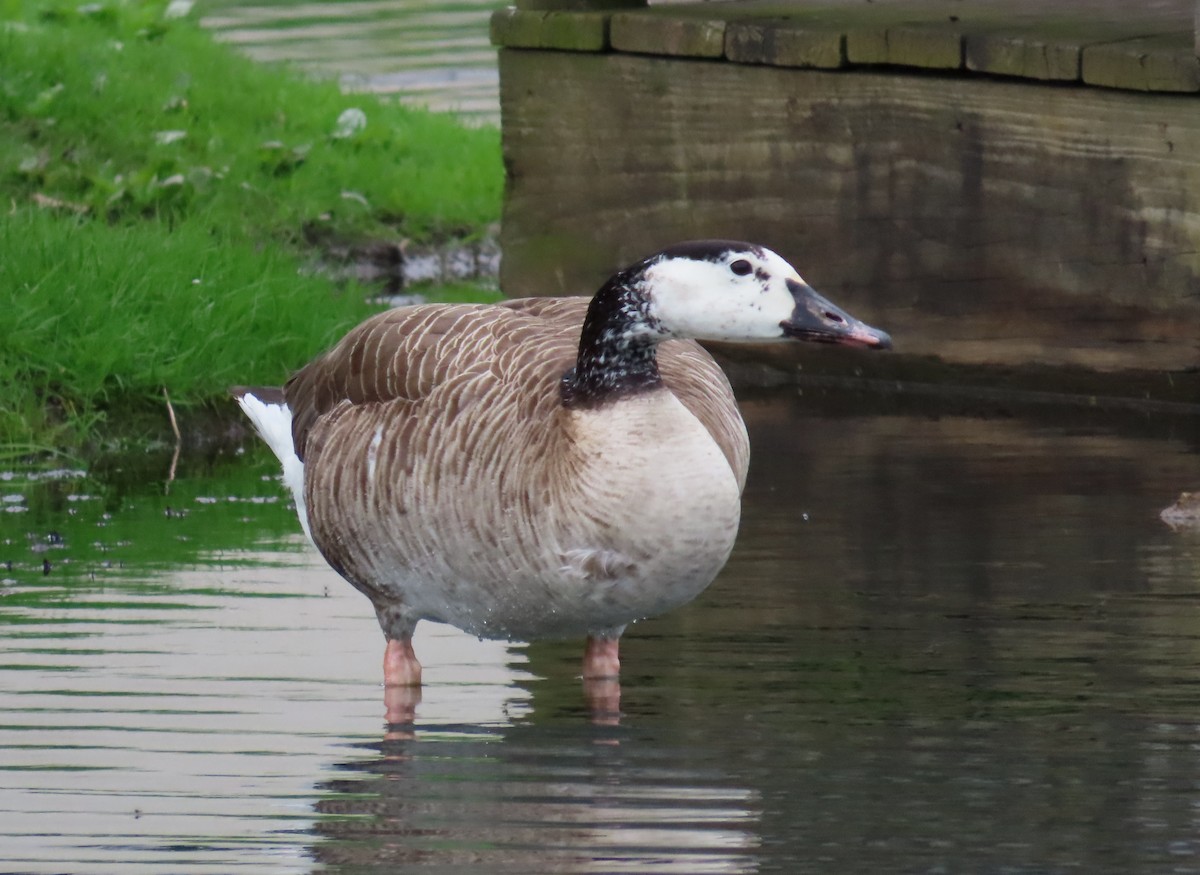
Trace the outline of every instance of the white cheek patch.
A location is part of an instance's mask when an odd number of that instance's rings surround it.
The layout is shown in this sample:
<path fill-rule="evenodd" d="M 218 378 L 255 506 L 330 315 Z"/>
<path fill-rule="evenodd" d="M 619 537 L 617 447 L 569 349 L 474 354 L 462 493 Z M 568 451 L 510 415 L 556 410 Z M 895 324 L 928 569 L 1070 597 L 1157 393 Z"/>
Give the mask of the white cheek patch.
<path fill-rule="evenodd" d="M 795 302 L 786 287 L 786 279 L 795 273 L 789 268 L 782 274 L 761 268 L 745 276 L 735 275 L 725 263 L 684 259 L 669 259 L 652 266 L 645 274 L 651 313 L 672 336 L 679 337 L 728 341 L 775 339 L 782 337 L 781 323 L 791 317 Z"/>

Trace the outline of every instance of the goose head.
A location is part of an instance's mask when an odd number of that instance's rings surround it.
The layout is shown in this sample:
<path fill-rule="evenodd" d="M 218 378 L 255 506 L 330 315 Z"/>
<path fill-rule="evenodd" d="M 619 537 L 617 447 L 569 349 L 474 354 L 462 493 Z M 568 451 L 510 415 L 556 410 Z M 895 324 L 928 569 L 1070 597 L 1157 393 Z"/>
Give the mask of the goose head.
<path fill-rule="evenodd" d="M 676 245 L 646 259 L 634 268 L 633 284 L 646 303 L 645 312 L 651 328 L 666 337 L 706 340 L 759 342 L 786 339 L 884 349 L 892 347 L 889 335 L 852 317 L 811 288 L 792 265 L 771 250 L 753 244 L 728 241 L 697 241 Z"/>
<path fill-rule="evenodd" d="M 890 336 L 857 320 L 813 290 L 787 261 L 764 247 L 742 242 L 706 240 L 676 244 L 613 275 L 593 298 L 583 323 L 576 365 L 563 376 L 562 399 L 569 406 L 593 406 L 615 398 L 661 385 L 655 354 L 658 342 L 671 339 L 759 342 L 790 339 L 882 349 L 891 348 Z"/>

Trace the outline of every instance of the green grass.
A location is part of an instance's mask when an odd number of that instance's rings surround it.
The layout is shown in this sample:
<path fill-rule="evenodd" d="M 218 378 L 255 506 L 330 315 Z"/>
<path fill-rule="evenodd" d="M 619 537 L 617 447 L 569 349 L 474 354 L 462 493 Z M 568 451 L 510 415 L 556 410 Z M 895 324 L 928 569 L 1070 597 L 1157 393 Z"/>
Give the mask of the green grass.
<path fill-rule="evenodd" d="M 467 129 L 450 117 L 385 103 L 368 95 L 343 95 L 334 83 L 307 80 L 284 69 L 260 66 L 236 54 L 189 21 L 164 22 L 158 3 L 114 3 L 84 15 L 72 6 L 31 16 L 0 31 L 0 143 L 6 192 L 19 203 L 39 195 L 76 205 L 110 221 L 134 220 L 151 214 L 172 220 L 205 210 L 221 235 L 300 242 L 308 235 L 403 235 L 424 239 L 470 232 L 498 219 L 503 180 L 497 131 L 493 128 Z M 365 128 L 339 137 L 339 117 L 355 108 L 365 114 Z"/>
<path fill-rule="evenodd" d="M 182 222 L 168 232 L 160 219 L 120 228 L 78 217 L 67 220 L 29 208 L 0 216 L 0 307 L 6 315 L 0 342 L 0 431 L 10 440 L 70 445 L 108 429 L 106 414 L 115 408 L 164 407 L 163 388 L 183 407 L 216 399 L 233 383 L 276 383 L 371 310 L 358 287 L 336 294 L 324 277 L 299 272 L 292 255 L 242 242 L 217 240 L 200 221 Z"/>
<path fill-rule="evenodd" d="M 0 292 L 5 324 L 0 334 L 0 457 L 33 450 L 73 450 L 119 431 L 122 414 L 164 410 L 164 389 L 181 410 L 218 404 L 231 383 L 277 383 L 369 312 L 366 289 L 338 284 L 311 270 L 323 245 L 376 239 L 430 241 L 481 236 L 498 218 L 503 179 L 497 130 L 467 128 L 448 117 L 386 103 L 245 60 L 188 21 L 167 21 L 160 2 L 29 4 L 0 0 Z M 337 121 L 351 108 L 366 114 L 367 126 L 342 136 Z M 444 289 L 447 298 L 479 297 L 478 289 Z"/>

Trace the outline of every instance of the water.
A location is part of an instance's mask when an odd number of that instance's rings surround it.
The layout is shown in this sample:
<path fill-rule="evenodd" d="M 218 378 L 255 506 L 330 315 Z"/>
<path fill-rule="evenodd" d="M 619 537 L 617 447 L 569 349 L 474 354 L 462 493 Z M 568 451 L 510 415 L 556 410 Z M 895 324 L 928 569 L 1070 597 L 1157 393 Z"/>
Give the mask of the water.
<path fill-rule="evenodd" d="M 489 43 L 488 24 L 491 11 L 505 4 L 499 0 L 456 0 L 433 3 L 414 0 L 328 0 L 324 2 L 291 2 L 287 0 L 217 0 L 202 6 L 202 22 L 222 40 L 234 45 L 256 60 L 288 63 L 310 74 L 338 78 L 347 90 L 393 95 L 409 103 L 455 113 L 470 123 L 499 124 L 498 75 L 495 50 Z"/>
<path fill-rule="evenodd" d="M 189 461 L 167 485 L 168 458 L 113 461 L 89 475 L 35 479 L 19 470 L 0 482 L 0 632 L 0 872 L 682 872 L 1198 872 L 1200 860 L 1200 535 L 1171 532 L 1156 516 L 1183 489 L 1200 485 L 1194 422 L 1156 419 L 1088 422 L 1069 415 L 981 418 L 935 409 L 866 413 L 870 399 L 786 390 L 745 402 L 755 451 L 740 541 L 724 574 L 696 603 L 626 633 L 620 699 L 586 696 L 577 674 L 580 643 L 500 645 L 424 623 L 416 642 L 427 680 L 410 727 L 383 724 L 379 635 L 369 606 L 301 543 L 266 455 Z"/>

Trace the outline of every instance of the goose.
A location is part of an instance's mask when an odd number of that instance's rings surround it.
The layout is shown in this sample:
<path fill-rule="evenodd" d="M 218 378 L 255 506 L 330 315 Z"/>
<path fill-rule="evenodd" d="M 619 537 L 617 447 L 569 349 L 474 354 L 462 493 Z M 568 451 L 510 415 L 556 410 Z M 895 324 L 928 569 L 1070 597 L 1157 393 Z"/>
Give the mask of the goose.
<path fill-rule="evenodd" d="M 420 686 L 422 670 L 411 641 L 421 619 L 448 623 L 476 636 L 515 640 L 585 637 L 584 680 L 619 676 L 619 637 L 630 622 L 664 613 L 692 601 L 716 578 L 733 548 L 749 459 L 749 439 L 726 376 L 697 340 L 765 342 L 791 340 L 886 349 L 890 336 L 855 319 L 814 291 L 785 259 L 762 246 L 735 241 L 705 240 L 675 244 L 615 273 L 593 297 L 525 298 L 494 304 L 424 304 L 376 313 L 291 377 L 282 388 L 233 387 L 232 395 L 281 463 L 303 530 L 331 567 L 371 601 L 385 637 L 384 687 Z"/>

